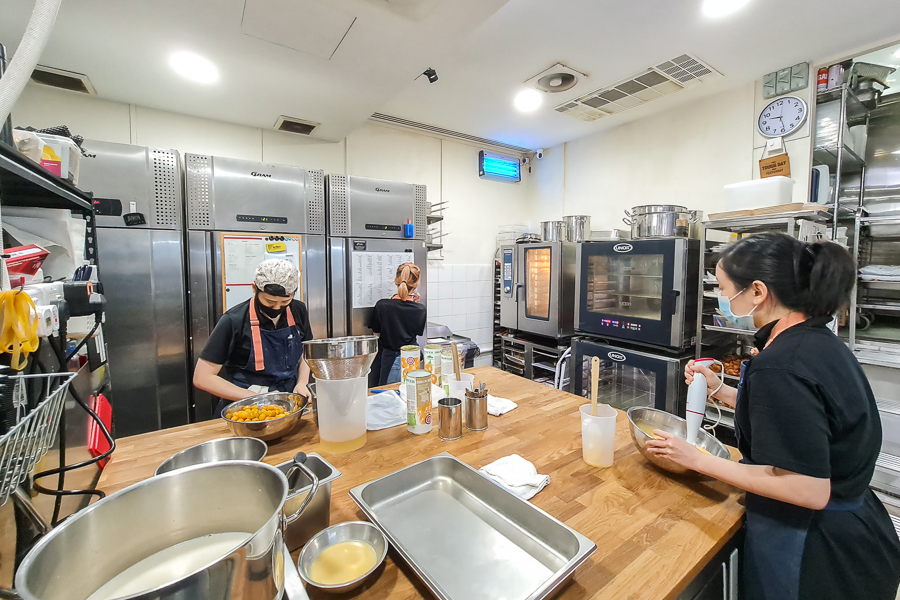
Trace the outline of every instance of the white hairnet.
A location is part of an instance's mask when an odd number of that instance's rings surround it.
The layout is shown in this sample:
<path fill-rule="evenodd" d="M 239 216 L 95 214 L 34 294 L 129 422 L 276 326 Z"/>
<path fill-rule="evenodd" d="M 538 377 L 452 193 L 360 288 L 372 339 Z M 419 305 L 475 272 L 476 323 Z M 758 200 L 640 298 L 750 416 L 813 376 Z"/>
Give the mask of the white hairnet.
<path fill-rule="evenodd" d="M 265 292 L 266 285 L 276 285 L 283 288 L 286 296 L 292 294 L 297 290 L 299 283 L 299 276 L 297 268 L 289 261 L 281 259 L 268 259 L 259 264 L 256 270 L 254 284 L 259 290 Z"/>

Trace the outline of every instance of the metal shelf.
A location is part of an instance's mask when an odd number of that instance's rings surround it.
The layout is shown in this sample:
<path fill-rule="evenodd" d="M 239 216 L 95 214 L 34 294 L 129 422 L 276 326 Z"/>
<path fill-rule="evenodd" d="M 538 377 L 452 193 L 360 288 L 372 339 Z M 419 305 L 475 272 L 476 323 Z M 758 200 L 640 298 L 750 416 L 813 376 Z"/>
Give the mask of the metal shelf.
<path fill-rule="evenodd" d="M 813 149 L 813 158 L 814 164 L 827 165 L 832 173 L 837 167 L 839 150 L 837 146 L 820 146 Z M 847 172 L 853 172 L 860 170 L 866 166 L 865 160 L 858 155 L 844 143 L 843 148 L 844 157 L 841 161 L 842 169 Z"/>
<path fill-rule="evenodd" d="M 440 214 L 432 214 L 430 215 L 426 215 L 426 221 L 428 225 L 442 221 L 444 218 L 444 216 Z"/>
<path fill-rule="evenodd" d="M 713 331 L 723 333 L 729 333 L 739 335 L 744 335 L 751 336 L 755 335 L 757 330 L 745 330 L 704 324 L 703 327 L 704 330 Z"/>
<path fill-rule="evenodd" d="M 441 249 L 444 247 L 443 244 L 426 244 L 426 251 L 428 252 Z"/>
<path fill-rule="evenodd" d="M 11 206 L 51 208 L 74 210 L 93 214 L 93 202 L 92 195 L 80 190 L 68 181 L 58 177 L 19 153 L 16 149 L 0 142 L 0 197 L 3 205 Z"/>
<path fill-rule="evenodd" d="M 900 311 L 900 303 L 882 304 L 877 304 L 866 303 L 862 304 L 858 304 L 856 308 L 874 310 L 896 311 Z"/>

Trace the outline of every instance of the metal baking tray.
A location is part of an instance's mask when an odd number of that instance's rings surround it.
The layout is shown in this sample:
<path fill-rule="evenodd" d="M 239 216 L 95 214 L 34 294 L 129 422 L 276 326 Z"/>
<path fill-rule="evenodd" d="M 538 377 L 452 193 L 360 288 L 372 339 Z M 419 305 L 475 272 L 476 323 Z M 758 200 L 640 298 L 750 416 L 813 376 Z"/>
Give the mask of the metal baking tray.
<path fill-rule="evenodd" d="M 596 544 L 447 453 L 443 453 L 352 489 L 349 494 L 372 522 L 383 531 L 391 544 L 439 600 L 538 600 L 546 597 L 569 578 L 578 566 L 596 550 Z"/>

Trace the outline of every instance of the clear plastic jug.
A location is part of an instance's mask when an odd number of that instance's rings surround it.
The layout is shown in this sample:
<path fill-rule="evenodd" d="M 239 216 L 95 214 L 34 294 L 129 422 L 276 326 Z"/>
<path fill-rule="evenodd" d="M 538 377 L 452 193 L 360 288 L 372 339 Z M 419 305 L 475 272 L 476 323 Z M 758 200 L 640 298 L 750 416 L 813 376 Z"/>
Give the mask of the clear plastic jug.
<path fill-rule="evenodd" d="M 343 453 L 357 450 L 366 444 L 367 376 L 343 380 L 331 380 L 317 379 L 316 384 L 316 393 L 319 431 L 322 451 L 333 453 Z"/>

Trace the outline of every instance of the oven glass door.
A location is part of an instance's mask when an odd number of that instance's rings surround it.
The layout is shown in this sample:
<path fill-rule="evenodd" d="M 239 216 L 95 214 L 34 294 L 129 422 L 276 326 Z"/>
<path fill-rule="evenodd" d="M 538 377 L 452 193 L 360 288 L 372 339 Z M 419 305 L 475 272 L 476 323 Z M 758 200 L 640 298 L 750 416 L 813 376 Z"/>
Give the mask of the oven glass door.
<path fill-rule="evenodd" d="M 550 317 L 552 283 L 551 248 L 547 247 L 540 248 L 525 248 L 525 318 L 549 321 Z"/>
<path fill-rule="evenodd" d="M 572 380 L 575 394 L 589 399 L 591 392 L 591 361 L 594 356 L 600 357 L 600 368 L 598 390 L 598 401 L 626 411 L 632 407 L 652 407 L 662 410 L 667 410 L 666 405 L 667 392 L 666 388 L 668 361 L 641 353 L 636 353 L 604 345 L 587 342 L 575 342 L 573 352 Z"/>
<path fill-rule="evenodd" d="M 670 345 L 673 317 L 675 310 L 676 296 L 673 292 L 674 264 L 674 246 L 671 241 L 661 240 L 631 244 L 613 243 L 583 244 L 582 248 L 581 273 L 581 288 L 579 292 L 579 330 L 589 333 L 662 345 Z"/>

